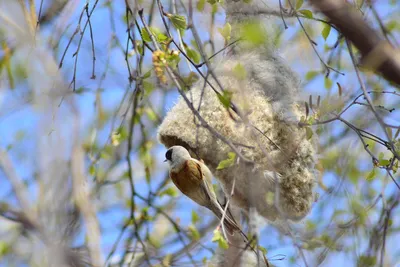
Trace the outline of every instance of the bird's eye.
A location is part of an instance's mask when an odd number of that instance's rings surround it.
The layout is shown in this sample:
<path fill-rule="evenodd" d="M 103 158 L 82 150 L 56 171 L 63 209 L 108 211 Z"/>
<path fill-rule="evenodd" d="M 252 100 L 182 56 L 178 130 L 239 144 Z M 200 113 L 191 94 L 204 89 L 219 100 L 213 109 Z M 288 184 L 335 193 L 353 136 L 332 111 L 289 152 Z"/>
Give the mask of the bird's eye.
<path fill-rule="evenodd" d="M 170 149 L 166 152 L 165 156 L 167 160 L 172 160 L 172 149 Z"/>

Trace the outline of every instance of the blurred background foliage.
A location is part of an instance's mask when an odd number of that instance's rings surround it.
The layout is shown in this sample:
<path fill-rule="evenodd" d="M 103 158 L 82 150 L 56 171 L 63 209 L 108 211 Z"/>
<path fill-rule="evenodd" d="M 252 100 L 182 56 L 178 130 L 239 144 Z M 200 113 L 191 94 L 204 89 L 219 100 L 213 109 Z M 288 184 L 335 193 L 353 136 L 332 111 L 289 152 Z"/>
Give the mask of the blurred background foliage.
<path fill-rule="evenodd" d="M 109 265 L 122 264 L 164 266 L 202 266 L 211 260 L 217 248 L 227 246 L 213 231 L 218 223 L 212 214 L 183 197 L 168 179 L 167 165 L 163 163 L 165 150 L 156 139 L 157 128 L 168 110 L 174 105 L 179 94 L 165 72 L 165 65 L 172 67 L 190 85 L 200 79 L 195 67 L 206 70 L 201 50 L 209 57 L 234 41 L 229 24 L 225 24 L 225 12 L 222 1 L 202 0 L 173 0 L 161 1 L 165 14 L 160 11 L 157 0 L 118 1 L 100 0 L 18 1 L 0 0 L 0 193 L 1 197 L 0 262 L 2 266 L 33 266 L 46 264 L 46 242 L 40 239 L 42 235 L 54 237 L 74 251 L 89 251 L 93 262 L 105 261 Z M 270 25 L 246 25 L 245 34 L 255 45 L 263 45 L 267 39 L 273 41 L 277 51 L 301 78 L 302 90 L 299 100 L 309 112 L 301 122 L 320 137 L 318 160 L 317 191 L 319 196 L 310 213 L 302 222 L 293 225 L 292 234 L 285 234 L 273 225 L 266 224 L 260 234 L 260 242 L 272 264 L 278 266 L 338 266 L 395 266 L 400 263 L 400 251 L 398 245 L 400 222 L 397 216 L 400 197 L 397 171 L 398 161 L 382 140 L 391 142 L 399 150 L 399 90 L 384 79 L 368 71 L 362 72 L 361 77 L 378 113 L 387 125 L 384 131 L 364 98 L 345 39 L 326 18 L 305 0 L 265 1 L 278 28 L 274 36 L 265 35 L 262 28 Z M 398 48 L 400 29 L 398 0 L 385 1 L 347 1 L 379 34 L 394 46 Z M 164 19 L 172 37 L 195 66 L 173 45 L 162 19 Z M 80 180 L 84 185 L 83 202 L 78 198 L 75 186 Z M 151 37 L 155 38 L 162 50 L 155 53 Z M 346 109 L 340 118 L 320 124 Z M 224 59 L 220 53 L 211 59 L 213 63 Z M 359 57 L 357 49 L 352 47 L 356 61 Z M 188 26 L 197 29 L 197 39 Z M 143 20 L 150 29 L 151 35 L 146 31 Z M 225 96 L 220 102 L 229 101 L 229 96 Z M 143 9 L 142 21 L 138 11 Z M 244 74 L 238 66 L 238 75 Z"/>

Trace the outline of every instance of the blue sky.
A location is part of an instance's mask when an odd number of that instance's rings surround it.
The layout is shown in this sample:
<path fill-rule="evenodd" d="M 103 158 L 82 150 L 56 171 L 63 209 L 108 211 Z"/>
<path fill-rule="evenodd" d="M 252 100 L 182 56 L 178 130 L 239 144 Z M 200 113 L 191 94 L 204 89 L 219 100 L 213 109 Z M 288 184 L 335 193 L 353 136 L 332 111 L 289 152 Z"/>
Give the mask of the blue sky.
<path fill-rule="evenodd" d="M 5 148 L 12 144 L 10 154 L 16 163 L 18 174 L 25 179 L 30 179 L 35 168 L 35 161 L 24 158 L 26 150 L 31 158 L 37 150 L 35 133 L 39 126 L 37 112 L 29 105 L 21 104 L 21 92 L 27 84 L 20 83 L 15 90 L 2 94 L 0 98 L 0 147 Z M 77 88 L 81 87 L 88 88 L 89 92 L 74 97 L 78 104 L 82 120 L 83 129 L 91 129 L 91 123 L 97 114 L 94 104 L 99 86 L 99 79 L 105 68 L 105 60 L 107 56 L 111 30 L 108 10 L 100 5 L 93 14 L 92 19 L 93 31 L 97 56 L 96 67 L 97 80 L 89 80 L 91 73 L 91 54 L 89 34 L 87 30 L 79 57 L 77 76 Z M 124 56 L 118 49 L 113 49 L 110 55 L 110 64 L 111 68 L 101 87 L 106 89 L 101 93 L 102 104 L 105 110 L 113 110 L 121 100 L 128 85 L 127 73 Z M 106 255 L 118 235 L 122 222 L 129 216 L 129 212 L 124 203 L 118 203 L 98 214 L 103 232 L 102 246 Z M 268 248 L 270 256 L 280 254 L 291 255 L 297 253 L 289 237 L 285 237 L 283 242 L 276 232 L 267 227 L 261 234 L 261 244 Z M 314 68 L 304 68 L 304 62 L 293 60 L 297 57 L 290 54 L 290 43 L 294 34 L 298 31 L 297 23 L 284 32 L 282 53 L 292 68 L 302 77 L 309 71 L 321 69 L 316 58 L 311 63 Z M 182 226 L 186 226 L 190 223 L 191 215 L 191 210 L 201 210 L 202 219 L 207 220 L 213 218 L 211 214 L 204 210 L 200 209 L 185 197 L 179 196 L 176 200 L 176 207 L 172 216 L 180 219 Z M 335 84 L 331 90 L 324 89 L 323 74 L 309 83 L 304 81 L 304 99 L 308 99 L 308 94 L 327 96 L 335 93 Z M 157 171 L 152 174 L 152 179 L 151 189 L 155 189 L 167 170 L 167 166 L 162 163 L 165 150 L 163 146 L 157 144 L 152 151 L 156 159 Z M 164 107 L 160 107 L 163 103 L 160 95 L 154 94 L 151 101 L 163 114 L 172 107 L 179 95 L 176 91 L 168 92 Z M 72 25 L 67 31 L 67 37 L 62 38 L 56 57 L 58 61 L 68 40 L 75 28 L 80 11 L 86 1 L 78 1 L 79 5 L 70 21 Z M 351 94 L 361 92 L 357 85 L 354 72 L 348 70 L 345 76 L 341 76 L 333 81 L 346 86 Z M 71 56 L 76 47 L 76 42 L 72 43 L 62 69 L 67 84 L 71 80 L 74 63 Z M 0 198 L 8 199 L 10 203 L 15 204 L 15 200 L 10 197 L 10 185 L 0 174 Z M 346 203 L 332 203 L 335 208 L 325 209 L 317 204 L 315 209 L 308 217 L 313 218 L 314 214 L 324 214 L 328 216 Z M 349 259 L 340 254 L 338 258 L 333 253 L 325 262 L 325 266 L 334 266 L 347 263 Z M 126 40 L 126 27 L 120 18 L 116 18 L 117 38 L 124 44 Z M 391 6 L 386 3 L 376 5 L 382 17 L 388 16 L 392 13 Z M 138 190 L 146 196 L 149 189 L 143 177 L 137 177 Z M 110 124 L 96 136 L 101 143 L 106 143 L 110 131 Z M 324 179 L 329 187 L 337 182 L 333 173 L 326 173 Z M 113 3 L 115 13 L 121 16 L 125 12 L 121 1 Z M 358 149 L 359 141 L 355 139 L 342 141 L 351 149 Z M 44 26 L 40 35 L 45 39 L 53 34 L 52 27 Z M 372 164 L 366 156 L 360 163 L 361 168 L 372 169 Z M 332 30 L 326 44 L 331 45 L 335 42 L 337 37 L 336 33 Z M 288 259 L 272 263 L 280 266 L 294 266 Z M 321 36 L 314 39 L 317 43 L 321 52 L 325 42 Z M 217 25 L 223 25 L 224 15 L 221 11 L 217 16 Z M 335 122 L 336 127 L 332 133 L 337 134 L 343 129 L 339 122 Z M 200 260 L 205 256 L 209 258 L 211 253 L 203 252 L 194 256 Z M 206 40 L 209 36 L 205 29 L 200 29 L 202 39 Z M 392 122 L 399 123 L 395 119 L 400 114 L 396 111 L 391 114 Z M 169 198 L 165 196 L 158 201 L 156 205 L 162 205 Z M 356 107 L 353 111 L 349 111 L 348 119 L 360 108 Z M 170 246 L 167 252 L 173 252 L 180 248 Z M 381 185 L 381 181 L 375 181 L 373 185 L 378 189 Z M 86 130 L 81 133 L 83 137 L 90 135 L 90 131 Z M 188 33 L 185 37 L 189 44 L 191 37 Z M 202 240 L 211 240 L 211 233 Z M 183 70 L 187 63 L 182 61 L 181 66 Z M 138 174 L 143 174 L 143 170 L 135 170 Z M 146 60 L 152 60 L 148 52 Z M 386 189 L 389 193 L 394 188 L 390 187 Z M 36 190 L 31 186 L 33 196 Z M 301 260 L 298 259 L 298 265 L 302 266 Z M 150 138 L 155 139 L 155 131 Z M 133 155 L 133 159 L 137 160 L 137 155 Z"/>

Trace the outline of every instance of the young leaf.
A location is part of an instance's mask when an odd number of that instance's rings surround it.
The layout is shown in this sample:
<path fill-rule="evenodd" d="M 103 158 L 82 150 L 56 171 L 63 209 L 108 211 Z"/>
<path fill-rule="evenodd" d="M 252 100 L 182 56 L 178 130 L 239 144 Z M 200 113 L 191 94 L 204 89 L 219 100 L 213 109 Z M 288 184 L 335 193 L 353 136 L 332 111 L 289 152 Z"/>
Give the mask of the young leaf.
<path fill-rule="evenodd" d="M 305 78 L 307 81 L 310 81 L 314 79 L 319 73 L 319 71 L 310 71 L 306 73 Z"/>
<path fill-rule="evenodd" d="M 228 42 L 230 40 L 231 36 L 231 25 L 228 23 L 226 23 L 223 28 L 218 28 L 219 33 L 220 33 L 226 42 Z"/>
<path fill-rule="evenodd" d="M 225 108 L 229 108 L 231 103 L 232 94 L 233 93 L 225 90 L 223 93 L 224 94 L 218 94 L 217 96 L 221 103 Z"/>
<path fill-rule="evenodd" d="M 160 191 L 160 196 L 169 195 L 167 196 L 176 197 L 178 196 L 178 193 L 176 189 L 174 189 L 176 188 L 172 186 L 168 188 L 161 192 Z"/>
<path fill-rule="evenodd" d="M 150 82 L 146 81 L 143 81 L 143 87 L 145 91 L 145 92 L 148 96 L 155 88 L 154 84 Z"/>
<path fill-rule="evenodd" d="M 220 162 L 219 163 L 216 169 L 219 170 L 227 168 L 233 165 L 235 161 L 236 157 L 236 154 L 233 152 L 229 152 L 228 155 L 228 159 L 223 160 Z"/>
<path fill-rule="evenodd" d="M 300 9 L 303 4 L 303 0 L 297 0 L 296 3 L 296 7 L 295 8 L 296 10 Z"/>
<path fill-rule="evenodd" d="M 230 247 L 229 246 L 227 242 L 224 238 L 220 231 L 218 230 L 214 230 L 214 235 L 212 239 L 212 242 L 217 242 L 220 248 L 226 249 Z"/>
<path fill-rule="evenodd" d="M 201 60 L 200 54 L 195 50 L 189 47 L 186 47 L 186 51 L 187 55 L 194 63 L 199 64 L 200 62 L 200 58 Z"/>
<path fill-rule="evenodd" d="M 397 160 L 396 159 L 395 164 L 394 162 L 392 169 L 394 174 L 395 173 L 396 173 L 398 169 L 398 167 L 399 161 Z"/>
<path fill-rule="evenodd" d="M 383 159 L 379 160 L 379 165 L 382 166 L 388 166 L 390 163 L 390 161 L 386 159 Z"/>
<path fill-rule="evenodd" d="M 204 0 L 199 0 L 197 3 L 196 7 L 198 11 L 202 12 L 204 10 L 205 4 L 206 1 Z"/>
<path fill-rule="evenodd" d="M 96 169 L 94 165 L 92 165 L 94 164 L 90 165 L 89 169 L 89 173 L 92 177 L 93 176 L 96 174 Z"/>
<path fill-rule="evenodd" d="M 259 246 L 259 250 L 265 255 L 267 254 L 267 249 L 265 247 L 261 246 Z"/>
<path fill-rule="evenodd" d="M 240 28 L 240 34 L 242 38 L 246 40 L 251 44 L 255 46 L 257 46 L 264 45 L 268 37 L 266 32 L 262 24 L 257 22 L 252 22 L 248 23 L 243 23 Z"/>
<path fill-rule="evenodd" d="M 374 167 L 373 169 L 368 175 L 366 179 L 367 181 L 371 181 L 375 176 L 376 174 L 376 170 Z"/>
<path fill-rule="evenodd" d="M 242 64 L 238 63 L 232 70 L 235 76 L 240 80 L 244 80 L 246 78 L 247 74 L 246 70 Z"/>
<path fill-rule="evenodd" d="M 326 89 L 330 89 L 332 86 L 332 80 L 330 78 L 326 77 L 325 77 L 324 81 L 324 85 Z"/>
<path fill-rule="evenodd" d="M 302 10 L 297 11 L 299 12 L 307 18 L 312 19 L 313 17 L 313 15 L 311 11 L 309 10 L 304 9 Z"/>
<path fill-rule="evenodd" d="M 321 33 L 325 41 L 327 40 L 325 39 L 327 39 L 329 35 L 331 30 L 331 26 L 329 24 L 325 24 L 323 30 L 322 28 L 322 33 Z"/>
<path fill-rule="evenodd" d="M 313 132 L 311 128 L 310 127 L 306 127 L 306 136 L 307 140 L 310 140 L 312 138 L 313 134 Z"/>
<path fill-rule="evenodd" d="M 188 228 L 189 232 L 189 234 L 193 240 L 199 240 L 201 236 L 200 235 L 199 231 L 197 229 L 194 225 L 190 225 Z"/>
<path fill-rule="evenodd" d="M 152 75 L 151 74 L 152 69 L 151 69 L 145 73 L 142 77 L 143 80 L 148 78 Z"/>
<path fill-rule="evenodd" d="M 143 41 L 147 42 L 151 42 L 151 40 L 150 36 L 148 32 L 145 28 L 142 28 L 141 30 L 141 34 Z"/>
<path fill-rule="evenodd" d="M 192 223 L 195 224 L 199 221 L 199 216 L 196 212 L 192 210 L 191 219 Z"/>
<path fill-rule="evenodd" d="M 151 121 L 157 121 L 158 119 L 158 117 L 154 110 L 150 108 L 146 108 L 145 111 L 146 114 Z"/>
<path fill-rule="evenodd" d="M 185 17 L 180 15 L 170 14 L 168 17 L 171 21 L 175 28 L 179 30 L 186 30 L 187 26 L 186 18 Z"/>

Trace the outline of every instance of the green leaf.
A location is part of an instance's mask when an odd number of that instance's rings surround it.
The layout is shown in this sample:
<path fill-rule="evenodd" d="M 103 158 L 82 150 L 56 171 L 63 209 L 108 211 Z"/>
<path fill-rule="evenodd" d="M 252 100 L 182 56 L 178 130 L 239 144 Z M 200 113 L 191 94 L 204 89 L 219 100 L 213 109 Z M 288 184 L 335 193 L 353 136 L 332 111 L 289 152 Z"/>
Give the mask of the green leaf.
<path fill-rule="evenodd" d="M 191 220 L 193 224 L 196 224 L 199 220 L 199 216 L 196 212 L 192 210 L 191 216 Z"/>
<path fill-rule="evenodd" d="M 251 44 L 255 46 L 259 46 L 264 45 L 268 37 L 266 32 L 263 26 L 260 22 L 249 22 L 245 23 L 240 24 L 240 36 Z"/>
<path fill-rule="evenodd" d="M 298 12 L 305 16 L 307 18 L 312 19 L 313 17 L 313 15 L 311 11 L 310 10 L 302 9 L 303 10 L 299 10 Z"/>
<path fill-rule="evenodd" d="M 186 49 L 187 56 L 191 59 L 194 63 L 199 64 L 200 62 L 201 57 L 199 53 L 195 50 L 189 47 L 184 48 Z"/>
<path fill-rule="evenodd" d="M 95 176 L 96 170 L 94 165 L 92 164 L 89 168 L 89 173 L 91 176 Z"/>
<path fill-rule="evenodd" d="M 141 30 L 141 34 L 143 41 L 147 42 L 151 42 L 151 38 L 148 32 L 145 28 L 142 28 Z"/>
<path fill-rule="evenodd" d="M 170 187 L 166 189 L 161 192 L 160 191 L 160 196 L 169 195 L 167 196 L 176 197 L 178 196 L 178 193 L 175 187 L 173 186 Z"/>
<path fill-rule="evenodd" d="M 154 84 L 150 82 L 146 81 L 143 81 L 143 87 L 146 94 L 147 95 L 149 95 L 155 88 Z"/>
<path fill-rule="evenodd" d="M 274 205 L 275 198 L 275 194 L 273 192 L 269 191 L 266 193 L 266 197 L 265 199 L 267 204 L 272 206 L 273 205 Z"/>
<path fill-rule="evenodd" d="M 232 93 L 232 92 L 225 90 L 222 94 L 218 94 L 217 96 L 220 101 L 225 108 L 229 108 L 231 103 Z"/>
<path fill-rule="evenodd" d="M 179 30 L 186 30 L 187 26 L 186 18 L 185 17 L 180 15 L 171 14 L 167 16 L 171 21 L 175 28 Z"/>
<path fill-rule="evenodd" d="M 180 58 L 179 53 L 173 53 L 171 54 L 167 54 L 166 60 L 167 60 L 168 65 L 169 65 L 174 68 L 177 66 L 180 61 Z"/>
<path fill-rule="evenodd" d="M 265 255 L 267 254 L 267 249 L 265 247 L 261 246 L 259 246 L 259 250 Z"/>
<path fill-rule="evenodd" d="M 310 81 L 314 79 L 320 72 L 318 71 L 310 71 L 306 73 L 305 78 L 307 81 Z"/>
<path fill-rule="evenodd" d="M 393 20 L 389 22 L 386 24 L 386 28 L 389 32 L 393 32 L 391 31 L 396 30 L 400 29 L 400 25 L 397 21 Z"/>
<path fill-rule="evenodd" d="M 303 4 L 303 0 L 297 0 L 296 3 L 296 7 L 295 8 L 296 10 L 300 9 Z"/>
<path fill-rule="evenodd" d="M 307 140 L 310 140 L 311 139 L 313 135 L 313 131 L 312 131 L 311 127 L 306 127 L 306 136 Z"/>
<path fill-rule="evenodd" d="M 197 3 L 196 7 L 199 12 L 202 12 L 204 9 L 206 1 L 204 0 L 199 0 Z"/>
<path fill-rule="evenodd" d="M 331 26 L 329 24 L 325 24 L 323 30 L 322 28 L 322 32 L 321 33 L 325 41 L 327 40 L 325 39 L 327 39 L 329 35 L 331 30 Z"/>
<path fill-rule="evenodd" d="M 106 145 L 102 151 L 100 153 L 100 157 L 103 159 L 107 160 L 111 158 L 113 151 L 113 147 L 110 145 Z"/>
<path fill-rule="evenodd" d="M 374 167 L 372 170 L 368 175 L 366 179 L 368 181 L 372 181 L 376 174 L 376 170 Z"/>
<path fill-rule="evenodd" d="M 390 163 L 390 161 L 386 159 L 383 159 L 379 160 L 379 165 L 382 166 L 388 166 Z"/>
<path fill-rule="evenodd" d="M 159 248 L 162 246 L 161 240 L 157 237 L 153 235 L 150 235 L 148 238 L 148 242 L 153 246 L 158 249 Z M 168 264 L 167 266 L 169 266 Z"/>
<path fill-rule="evenodd" d="M 215 4 L 212 4 L 212 8 L 211 13 L 213 16 L 216 12 L 217 14 L 218 8 L 218 7 L 217 3 L 213 3 Z"/>
<path fill-rule="evenodd" d="M 145 112 L 150 120 L 153 121 L 157 121 L 158 119 L 158 117 L 154 110 L 151 109 L 151 108 L 147 108 L 146 107 Z"/>
<path fill-rule="evenodd" d="M 162 42 L 168 40 L 168 37 L 164 34 L 160 32 L 161 33 L 157 33 L 156 37 L 158 41 Z"/>
<path fill-rule="evenodd" d="M 395 173 L 396 173 L 398 169 L 398 167 L 399 161 L 397 160 L 396 159 L 395 164 L 394 162 L 392 169 L 394 174 Z"/>
<path fill-rule="evenodd" d="M 233 165 L 235 161 L 236 157 L 236 154 L 233 152 L 229 152 L 228 155 L 228 159 L 223 160 L 220 162 L 219 163 L 216 169 L 219 170 L 221 170 L 229 167 Z"/>
<path fill-rule="evenodd" d="M 212 5 L 218 3 L 220 3 L 220 0 L 207 0 L 208 3 Z"/>
<path fill-rule="evenodd" d="M 358 259 L 357 266 L 370 267 L 376 266 L 377 260 L 375 256 L 361 255 Z"/>
<path fill-rule="evenodd" d="M 326 89 L 330 89 L 331 88 L 333 83 L 331 79 L 327 77 L 325 77 L 324 81 L 324 85 Z"/>
<path fill-rule="evenodd" d="M 189 234 L 193 240 L 197 240 L 196 241 L 200 239 L 200 237 L 201 237 L 199 232 L 195 226 L 194 225 L 190 225 L 188 228 L 189 232 Z"/>
<path fill-rule="evenodd" d="M 142 77 L 143 80 L 148 78 L 152 75 L 151 74 L 152 69 L 151 69 L 145 73 Z"/>
<path fill-rule="evenodd" d="M 168 38 L 166 35 L 161 32 L 161 30 L 155 27 L 149 27 L 148 29 L 158 42 L 166 41 Z M 141 34 L 143 41 L 147 42 L 151 42 L 152 41 L 150 36 L 148 32 L 145 28 L 142 28 L 141 30 Z"/>
<path fill-rule="evenodd" d="M 224 238 L 220 231 L 218 230 L 214 230 L 214 235 L 212 239 L 212 242 L 217 242 L 220 248 L 225 249 L 229 248 L 229 246 L 227 242 Z"/>
<path fill-rule="evenodd" d="M 199 78 L 198 74 L 192 71 L 193 72 L 191 72 L 186 76 L 182 77 L 183 82 L 184 82 L 183 86 L 187 87 L 191 87 L 193 84 L 199 80 Z"/>
<path fill-rule="evenodd" d="M 223 28 L 218 28 L 218 31 L 222 36 L 227 43 L 230 40 L 231 36 L 231 25 L 228 23 L 226 23 Z"/>
<path fill-rule="evenodd" d="M 73 92 L 76 94 L 82 94 L 90 90 L 89 88 L 84 87 L 80 87 L 78 88 Z"/>
<path fill-rule="evenodd" d="M 0 258 L 2 258 L 7 254 L 10 252 L 11 252 L 11 247 L 9 243 L 8 245 L 8 243 L 4 241 L 0 241 Z"/>
<path fill-rule="evenodd" d="M 244 80 L 246 78 L 247 74 L 246 70 L 242 64 L 239 63 L 232 69 L 235 76 L 240 80 Z"/>
<path fill-rule="evenodd" d="M 13 89 L 15 88 L 15 83 L 14 78 L 12 73 L 11 58 L 12 54 L 10 49 L 5 41 L 3 41 L 1 45 L 3 50 L 4 51 L 2 51 L 4 55 L 1 62 L 0 63 L 0 73 L 1 75 L 1 71 L 5 65 L 6 72 L 8 77 L 9 83 L 10 88 Z"/>

